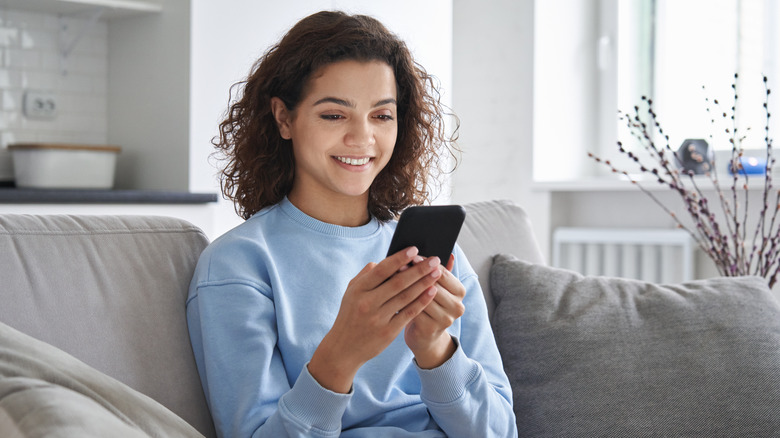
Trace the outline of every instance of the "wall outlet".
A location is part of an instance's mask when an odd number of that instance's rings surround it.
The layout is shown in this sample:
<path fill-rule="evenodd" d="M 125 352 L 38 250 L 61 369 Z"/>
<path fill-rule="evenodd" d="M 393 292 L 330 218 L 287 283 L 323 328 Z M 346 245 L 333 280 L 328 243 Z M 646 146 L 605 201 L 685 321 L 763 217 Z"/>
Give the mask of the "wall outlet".
<path fill-rule="evenodd" d="M 29 118 L 44 120 L 51 120 L 55 118 L 57 114 L 57 104 L 56 97 L 53 92 L 34 90 L 27 90 L 24 92 L 23 105 L 23 111 L 25 116 Z"/>

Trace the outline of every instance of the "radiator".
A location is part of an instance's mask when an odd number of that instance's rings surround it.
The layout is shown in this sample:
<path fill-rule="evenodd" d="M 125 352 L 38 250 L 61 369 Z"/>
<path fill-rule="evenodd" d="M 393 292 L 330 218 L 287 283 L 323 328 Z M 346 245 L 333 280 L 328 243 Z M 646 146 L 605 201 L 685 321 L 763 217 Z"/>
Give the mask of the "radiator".
<path fill-rule="evenodd" d="M 694 279 L 694 241 L 685 230 L 654 229 L 612 229 L 590 228 L 557 228 L 553 235 L 553 266 L 575 271 L 587 275 L 598 275 L 629 278 L 662 283 L 674 283 Z"/>

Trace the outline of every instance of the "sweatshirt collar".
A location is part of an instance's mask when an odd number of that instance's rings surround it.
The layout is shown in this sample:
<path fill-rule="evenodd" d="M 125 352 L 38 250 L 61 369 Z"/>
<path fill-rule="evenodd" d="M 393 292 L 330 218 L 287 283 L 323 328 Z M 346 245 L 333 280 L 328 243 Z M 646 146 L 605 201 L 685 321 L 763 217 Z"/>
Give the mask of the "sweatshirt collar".
<path fill-rule="evenodd" d="M 376 233 L 380 228 L 381 224 L 376 218 L 372 216 L 367 224 L 356 227 L 348 227 L 327 223 L 314 218 L 306 214 L 291 203 L 286 196 L 280 203 L 279 206 L 284 213 L 303 226 L 317 232 L 344 238 L 360 238 L 369 237 Z"/>

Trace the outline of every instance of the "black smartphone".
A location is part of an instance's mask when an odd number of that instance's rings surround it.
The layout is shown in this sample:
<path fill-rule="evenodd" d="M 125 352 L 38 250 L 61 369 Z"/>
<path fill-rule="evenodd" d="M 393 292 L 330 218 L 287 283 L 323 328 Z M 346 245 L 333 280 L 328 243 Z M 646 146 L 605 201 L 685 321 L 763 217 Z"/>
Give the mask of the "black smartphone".
<path fill-rule="evenodd" d="M 438 205 L 434 206 L 416 206 L 410 207 L 403 211 L 400 217 L 387 254 L 389 256 L 407 247 L 416 246 L 421 256 L 428 257 L 438 256 L 442 264 L 446 265 L 452 252 L 466 215 L 465 209 L 459 205 Z"/>

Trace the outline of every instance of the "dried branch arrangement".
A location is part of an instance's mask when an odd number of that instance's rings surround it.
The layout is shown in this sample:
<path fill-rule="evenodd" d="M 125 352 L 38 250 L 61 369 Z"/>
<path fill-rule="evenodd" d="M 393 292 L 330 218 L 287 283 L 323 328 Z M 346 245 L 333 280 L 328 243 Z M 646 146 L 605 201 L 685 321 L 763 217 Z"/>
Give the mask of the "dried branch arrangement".
<path fill-rule="evenodd" d="M 719 182 L 717 163 L 713 160 L 703 178 L 681 168 L 682 157 L 669 146 L 669 137 L 664 132 L 653 109 L 652 100 L 642 96 L 642 107 L 635 105 L 633 114 L 620 112 L 620 119 L 626 123 L 630 131 L 646 152 L 643 159 L 618 141 L 619 151 L 638 165 L 642 175 L 648 176 L 680 195 L 688 220 L 684 221 L 627 171 L 618 169 L 608 160 L 604 160 L 591 153 L 587 154 L 596 161 L 607 166 L 614 172 L 625 176 L 673 218 L 678 227 L 687 231 L 699 246 L 714 262 L 720 274 L 726 276 L 758 275 L 766 279 L 770 287 L 774 286 L 780 272 L 780 191 L 773 188 L 772 169 L 774 162 L 769 127 L 769 98 L 771 93 L 765 76 L 763 80 L 765 92 L 763 105 L 766 118 L 764 141 L 766 152 L 766 173 L 763 177 L 762 204 L 759 209 L 754 228 L 749 230 L 748 174 L 743 167 L 743 141 L 745 137 L 737 128 L 737 74 L 732 85 L 734 104 L 730 109 L 722 109 L 718 100 L 707 99 L 707 110 L 714 126 L 717 117 L 722 117 L 730 127 L 724 130 L 732 147 L 729 167 L 730 187 L 724 189 Z M 701 186 L 702 180 L 711 182 L 715 195 L 713 200 L 708 199 Z M 655 139 L 662 139 L 661 145 Z M 695 158 L 704 159 L 695 154 Z"/>

